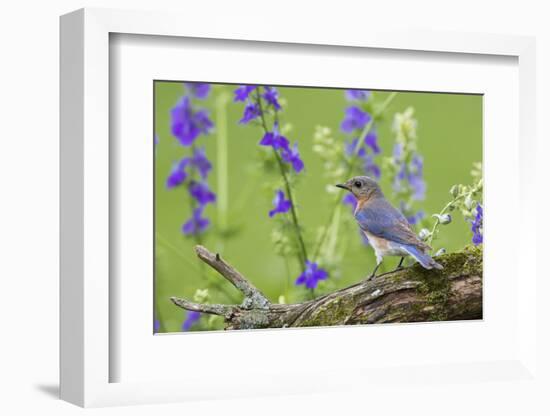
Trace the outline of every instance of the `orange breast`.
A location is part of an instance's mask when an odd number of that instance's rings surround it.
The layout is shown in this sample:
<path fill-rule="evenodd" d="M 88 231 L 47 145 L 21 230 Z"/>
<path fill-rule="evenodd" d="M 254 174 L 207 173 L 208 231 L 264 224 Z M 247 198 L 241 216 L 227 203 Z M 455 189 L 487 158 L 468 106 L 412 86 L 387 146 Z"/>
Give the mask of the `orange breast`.
<path fill-rule="evenodd" d="M 357 204 L 354 213 L 355 213 L 363 208 L 364 206 L 368 201 L 368 199 L 366 198 L 362 198 L 357 200 Z"/>

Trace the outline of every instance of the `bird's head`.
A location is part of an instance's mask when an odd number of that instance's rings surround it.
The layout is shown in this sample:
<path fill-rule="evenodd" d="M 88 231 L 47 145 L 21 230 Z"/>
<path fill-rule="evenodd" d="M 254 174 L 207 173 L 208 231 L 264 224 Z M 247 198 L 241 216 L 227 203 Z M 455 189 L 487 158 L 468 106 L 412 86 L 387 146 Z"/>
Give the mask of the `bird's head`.
<path fill-rule="evenodd" d="M 382 196 L 382 192 L 377 182 L 373 179 L 369 177 L 365 176 L 357 176 L 350 179 L 344 183 L 335 185 L 340 188 L 345 189 L 349 191 L 359 200 L 365 199 L 369 199 L 373 196 Z"/>

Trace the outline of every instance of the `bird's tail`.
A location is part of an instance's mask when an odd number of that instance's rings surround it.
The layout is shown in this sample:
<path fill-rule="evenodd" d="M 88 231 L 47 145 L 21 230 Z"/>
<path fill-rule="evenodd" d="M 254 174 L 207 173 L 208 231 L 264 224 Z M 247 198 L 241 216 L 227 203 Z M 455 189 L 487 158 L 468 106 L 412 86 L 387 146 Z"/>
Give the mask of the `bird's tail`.
<path fill-rule="evenodd" d="M 403 248 L 414 258 L 426 269 L 431 269 L 435 268 L 439 270 L 443 269 L 443 266 L 435 261 L 429 254 L 425 253 L 417 247 L 411 245 L 407 245 Z"/>

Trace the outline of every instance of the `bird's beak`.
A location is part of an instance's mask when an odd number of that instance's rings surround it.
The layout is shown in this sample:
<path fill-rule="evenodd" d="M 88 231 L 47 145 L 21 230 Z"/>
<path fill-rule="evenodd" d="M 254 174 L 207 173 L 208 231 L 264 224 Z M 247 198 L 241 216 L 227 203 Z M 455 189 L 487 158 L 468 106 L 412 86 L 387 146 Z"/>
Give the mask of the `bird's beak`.
<path fill-rule="evenodd" d="M 351 189 L 345 184 L 336 184 L 335 186 L 349 191 Z"/>

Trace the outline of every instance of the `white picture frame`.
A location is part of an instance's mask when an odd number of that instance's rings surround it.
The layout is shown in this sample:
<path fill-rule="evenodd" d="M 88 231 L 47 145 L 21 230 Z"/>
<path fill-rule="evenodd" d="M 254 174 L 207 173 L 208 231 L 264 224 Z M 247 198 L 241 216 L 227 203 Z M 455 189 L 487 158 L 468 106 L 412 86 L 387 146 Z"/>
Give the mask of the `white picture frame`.
<path fill-rule="evenodd" d="M 303 394 L 366 388 L 371 392 L 393 383 L 397 377 L 405 390 L 410 383 L 426 384 L 459 382 L 478 386 L 483 382 L 507 381 L 537 388 L 541 383 L 536 360 L 537 337 L 536 308 L 537 270 L 527 243 L 536 240 L 535 215 L 524 215 L 536 194 L 532 180 L 535 170 L 535 43 L 533 38 L 501 35 L 407 31 L 386 31 L 372 27 L 330 33 L 313 23 L 307 32 L 288 30 L 281 32 L 276 25 L 250 26 L 246 35 L 236 34 L 230 22 L 220 18 L 207 27 L 177 14 L 97 9 L 83 9 L 61 17 L 61 394 L 62 399 L 85 407 L 281 394 Z M 243 365 L 223 369 L 209 368 L 209 372 L 239 372 L 229 387 L 224 379 L 201 378 L 199 373 L 190 378 L 166 377 L 166 373 L 152 374 L 150 369 L 133 368 L 135 374 L 143 370 L 144 376 L 121 377 L 114 371 L 127 348 L 113 349 L 113 338 L 119 337 L 139 353 L 147 347 L 141 338 L 132 339 L 132 330 L 125 335 L 113 332 L 115 314 L 125 315 L 123 308 L 112 295 L 119 289 L 109 280 L 116 262 L 110 250 L 110 230 L 121 217 L 112 217 L 111 177 L 120 167 L 110 153 L 109 139 L 112 132 L 110 61 L 113 34 L 157 36 L 156 42 L 172 39 L 209 39 L 227 42 L 265 42 L 278 45 L 283 50 L 297 44 L 306 49 L 330 45 L 331 51 L 352 50 L 407 51 L 411 54 L 431 53 L 429 61 L 464 55 L 474 63 L 483 56 L 504 56 L 517 60 L 518 105 L 513 109 L 520 132 L 512 134 L 517 143 L 517 165 L 511 174 L 514 194 L 519 202 L 513 206 L 522 230 L 513 264 L 522 264 L 522 280 L 514 295 L 512 344 L 495 351 L 493 360 L 487 358 L 447 361 L 443 355 L 433 362 L 423 360 L 396 362 L 394 368 L 385 363 L 378 367 L 369 364 L 364 368 L 354 368 L 345 363 L 334 363 L 317 372 L 306 366 L 290 378 L 284 368 L 279 371 Z M 226 336 L 227 347 L 237 350 L 244 342 L 255 347 L 247 354 L 255 358 L 268 343 L 291 343 L 299 337 L 301 343 L 324 343 L 338 328 L 295 331 L 262 331 L 239 334 L 197 334 L 203 342 L 211 342 L 213 336 Z M 158 337 L 153 348 L 168 348 L 178 342 L 177 335 Z M 350 345 L 362 334 L 358 331 L 340 331 L 337 336 Z M 396 330 L 414 335 L 418 327 L 401 326 Z M 510 289 L 517 281 L 519 269 L 508 270 L 511 277 Z M 388 349 L 391 345 L 378 328 L 381 341 L 380 349 Z M 455 327 L 446 330 L 451 333 L 462 329 Z M 126 367 L 138 364 L 130 360 Z M 419 331 L 428 332 L 428 325 Z"/>

